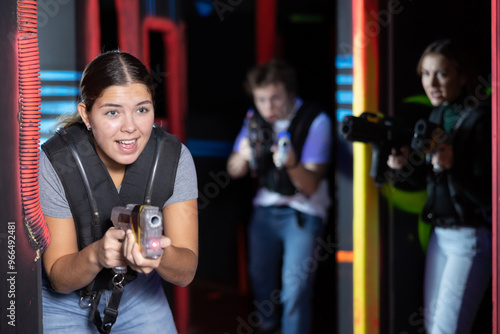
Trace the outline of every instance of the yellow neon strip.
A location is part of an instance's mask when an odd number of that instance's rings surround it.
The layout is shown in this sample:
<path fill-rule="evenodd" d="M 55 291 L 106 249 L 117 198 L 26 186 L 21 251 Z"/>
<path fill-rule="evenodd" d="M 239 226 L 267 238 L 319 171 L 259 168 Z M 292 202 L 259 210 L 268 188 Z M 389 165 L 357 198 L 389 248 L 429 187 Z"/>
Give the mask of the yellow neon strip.
<path fill-rule="evenodd" d="M 353 248 L 354 255 L 353 264 L 353 295 L 354 334 L 379 334 L 379 327 L 379 224 L 378 193 L 369 175 L 371 159 L 371 149 L 369 145 L 354 142 L 353 149 Z M 367 25 L 370 19 L 368 13 L 372 11 L 377 12 L 378 8 L 377 0 L 353 0 L 353 56 L 354 60 L 353 73 L 354 77 L 353 86 L 353 114 L 358 115 L 364 111 L 378 111 L 378 34 L 372 34 Z"/>

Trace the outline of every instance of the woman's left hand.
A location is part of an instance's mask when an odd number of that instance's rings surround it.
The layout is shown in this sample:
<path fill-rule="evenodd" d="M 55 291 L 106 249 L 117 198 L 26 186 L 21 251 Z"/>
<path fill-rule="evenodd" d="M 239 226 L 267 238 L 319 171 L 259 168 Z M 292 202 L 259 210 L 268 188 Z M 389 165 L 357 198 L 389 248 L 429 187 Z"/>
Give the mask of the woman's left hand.
<path fill-rule="evenodd" d="M 135 239 L 134 233 L 130 229 L 127 230 L 126 237 L 124 241 L 123 246 L 124 256 L 127 261 L 128 265 L 134 270 L 141 273 L 148 274 L 160 265 L 161 260 L 163 256 L 159 256 L 157 259 L 153 259 L 145 258 L 142 254 L 140 248 Z M 162 236 L 160 241 L 162 250 L 163 250 L 162 255 L 165 249 L 171 245 L 171 239 L 167 237 Z"/>

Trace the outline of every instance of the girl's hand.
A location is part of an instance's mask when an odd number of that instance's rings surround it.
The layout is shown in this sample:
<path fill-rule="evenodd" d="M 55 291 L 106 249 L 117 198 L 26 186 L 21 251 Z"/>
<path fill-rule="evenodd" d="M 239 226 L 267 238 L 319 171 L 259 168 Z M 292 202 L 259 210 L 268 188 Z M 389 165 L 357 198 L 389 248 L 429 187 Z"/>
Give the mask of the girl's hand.
<path fill-rule="evenodd" d="M 393 148 L 391 151 L 391 155 L 389 155 L 387 162 L 388 167 L 392 168 L 390 169 L 398 170 L 402 169 L 405 164 L 406 163 L 409 156 L 409 148 L 406 146 L 402 146 L 400 149 L 400 154 L 397 154 L 396 149 Z"/>
<path fill-rule="evenodd" d="M 97 258 L 99 265 L 105 268 L 112 268 L 120 266 L 125 266 L 126 262 L 122 250 L 123 243 L 122 242 L 125 237 L 125 231 L 112 227 L 107 230 L 105 234 L 97 243 Z"/>
<path fill-rule="evenodd" d="M 449 144 L 441 143 L 437 145 L 437 150 L 432 156 L 432 164 L 435 170 L 443 170 L 450 169 L 453 165 L 453 147 Z"/>
<path fill-rule="evenodd" d="M 123 244 L 123 255 L 126 260 L 128 265 L 133 269 L 138 272 L 148 274 L 158 267 L 160 263 L 162 256 L 160 256 L 156 259 L 150 259 L 143 257 L 140 248 L 135 239 L 134 233 L 130 229 L 126 231 L 126 237 Z M 169 237 L 162 236 L 160 242 L 160 246 L 163 250 L 162 255 L 167 247 L 171 246 L 171 241 Z"/>

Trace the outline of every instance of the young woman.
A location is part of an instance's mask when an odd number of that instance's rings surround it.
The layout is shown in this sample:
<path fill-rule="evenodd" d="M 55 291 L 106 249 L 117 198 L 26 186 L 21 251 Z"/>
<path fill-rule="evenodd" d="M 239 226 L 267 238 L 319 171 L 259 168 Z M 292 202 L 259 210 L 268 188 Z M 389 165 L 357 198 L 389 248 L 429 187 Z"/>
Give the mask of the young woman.
<path fill-rule="evenodd" d="M 65 122 L 60 130 L 42 146 L 40 173 L 41 204 L 51 235 L 51 243 L 43 255 L 43 326 L 46 333 L 106 333 L 113 327 L 113 333 L 129 333 L 135 330 L 150 332 L 176 333 L 172 315 L 161 285 L 161 279 L 184 287 L 192 281 L 197 267 L 198 249 L 197 187 L 194 163 L 188 150 L 177 138 L 154 127 L 154 82 L 144 65 L 132 55 L 121 52 L 107 52 L 95 58 L 85 69 L 80 83 L 81 101 L 78 105 L 78 112 Z M 161 256 L 155 259 L 144 257 L 132 231 L 113 228 L 110 219 L 112 208 L 128 204 L 157 206 L 163 217 L 163 235 L 160 240 Z M 112 268 L 128 265 L 129 271 L 124 275 L 116 274 Z"/>
<path fill-rule="evenodd" d="M 422 213 L 422 218 L 434 226 L 427 251 L 424 287 L 424 313 L 426 332 L 430 334 L 443 333 L 470 333 L 480 304 L 491 281 L 491 110 L 487 96 L 480 90 L 471 61 L 463 50 L 450 40 L 439 40 L 429 45 L 422 54 L 417 69 L 425 92 L 434 108 L 429 117 L 429 121 L 438 125 L 446 134 L 438 137 L 436 149 L 426 155 L 429 168 L 427 180 L 428 199 Z M 393 158 L 391 168 L 401 168 L 401 157 Z"/>

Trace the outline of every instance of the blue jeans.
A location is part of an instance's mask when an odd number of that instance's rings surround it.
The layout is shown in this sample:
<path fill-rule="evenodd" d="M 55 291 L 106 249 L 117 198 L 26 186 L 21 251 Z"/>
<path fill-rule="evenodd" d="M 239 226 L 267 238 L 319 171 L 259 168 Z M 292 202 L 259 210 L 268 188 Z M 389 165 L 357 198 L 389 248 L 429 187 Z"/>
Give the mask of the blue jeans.
<path fill-rule="evenodd" d="M 125 286 L 118 310 L 119 314 L 115 323 L 112 328 L 112 333 L 154 333 L 177 334 L 171 311 L 163 291 L 159 275 L 155 272 L 149 275 L 138 274 L 137 279 Z M 78 291 L 67 294 L 61 294 L 53 291 L 48 281 L 44 278 L 42 288 L 43 320 L 43 327 L 44 333 L 75 333 L 90 334 L 99 333 L 90 319 L 90 308 L 84 308 L 80 306 L 80 297 Z M 104 309 L 111 295 L 111 291 L 107 290 L 102 294 L 98 308 L 102 318 Z"/>
<path fill-rule="evenodd" d="M 458 333 L 470 333 L 476 314 L 492 276 L 492 259 L 491 230 L 483 227 L 479 228 L 464 227 L 444 228 L 436 227 L 432 233 L 427 252 L 424 294 L 424 313 L 426 332 L 430 334 Z"/>
<path fill-rule="evenodd" d="M 283 308 L 281 318 L 282 334 L 305 334 L 310 332 L 313 290 L 313 281 L 317 267 L 317 258 L 315 258 L 315 250 L 318 246 L 317 239 L 321 237 L 323 229 L 323 224 L 321 218 L 305 214 L 288 207 L 255 207 L 249 229 L 249 271 L 255 300 L 253 304 L 256 310 L 248 318 L 251 325 L 266 330 L 279 326 L 280 320 L 278 306 L 281 302 Z"/>

